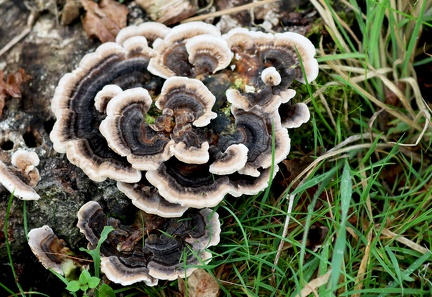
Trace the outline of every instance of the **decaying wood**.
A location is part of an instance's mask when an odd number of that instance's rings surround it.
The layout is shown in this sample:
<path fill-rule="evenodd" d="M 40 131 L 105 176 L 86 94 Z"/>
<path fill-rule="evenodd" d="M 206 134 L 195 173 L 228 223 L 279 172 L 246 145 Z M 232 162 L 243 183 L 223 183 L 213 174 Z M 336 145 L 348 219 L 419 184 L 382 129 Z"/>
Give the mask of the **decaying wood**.
<path fill-rule="evenodd" d="M 181 0 L 171 0 L 167 1 L 159 0 L 136 0 L 137 3 L 145 10 L 152 20 L 163 23 L 168 25 L 172 24 L 177 23 L 195 14 L 199 8 L 196 1 Z"/>

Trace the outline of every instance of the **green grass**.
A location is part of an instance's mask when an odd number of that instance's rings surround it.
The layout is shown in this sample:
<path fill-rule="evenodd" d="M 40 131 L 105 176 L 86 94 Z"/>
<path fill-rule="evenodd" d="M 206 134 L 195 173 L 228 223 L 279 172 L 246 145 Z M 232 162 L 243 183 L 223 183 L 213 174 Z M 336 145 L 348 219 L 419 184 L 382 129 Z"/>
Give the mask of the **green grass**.
<path fill-rule="evenodd" d="M 268 189 L 260 195 L 226 199 L 217 209 L 222 221 L 221 243 L 212 249 L 214 259 L 203 267 L 219 281 L 223 295 L 240 296 L 353 296 L 386 296 L 401 295 L 430 296 L 432 292 L 432 269 L 429 264 L 432 256 L 426 247 L 432 244 L 431 179 L 432 175 L 430 145 L 430 110 L 421 96 L 412 63 L 420 65 L 428 60 L 419 60 L 416 55 L 424 45 L 417 44 L 422 28 L 431 27 L 432 20 L 430 16 L 432 1 L 419 1 L 413 6 L 407 1 L 367 1 L 362 12 L 356 0 L 340 2 L 353 10 L 342 14 L 332 9 L 331 1 L 311 1 L 324 20 L 319 26 L 328 31 L 330 36 L 317 45 L 321 72 L 317 81 L 307 85 L 293 84 L 299 94 L 294 100 L 309 102 L 312 115 L 310 123 L 291 131 L 292 149 L 287 161 L 295 163 L 309 155 L 312 159 L 290 178 L 276 178 Z M 167 296 L 176 290 L 176 283 L 161 282 L 158 288 L 141 288 L 148 296 Z M 388 101 L 389 94 L 397 99 L 395 104 Z M 280 163 L 282 174 L 287 172 Z"/>
<path fill-rule="evenodd" d="M 11 194 L 8 201 L 5 217 L 4 222 L 4 228 L 3 232 L 5 237 L 5 244 L 9 261 L 9 265 L 14 279 L 17 280 L 17 276 L 15 271 L 13 259 L 11 255 L 11 252 L 9 240 L 9 231 L 8 233 L 9 218 L 12 205 L 12 202 L 14 198 L 13 194 Z M 25 296 L 24 290 L 22 288 L 19 282 L 17 281 L 16 281 L 16 285 L 19 291 L 21 296 Z M 2 284 L 1 283 L 1 287 L 5 289 L 8 293 L 15 295 L 12 290 L 11 290 Z"/>
<path fill-rule="evenodd" d="M 273 181 L 272 189 L 261 196 L 227 200 L 224 209 L 222 242 L 217 248 L 211 267 L 216 266 L 214 273 L 232 296 L 340 296 L 432 296 L 432 255 L 428 248 L 432 243 L 431 153 L 429 149 L 431 141 L 430 109 L 421 96 L 413 66 L 430 62 L 430 58 L 419 60 L 418 55 L 423 47 L 418 38 L 424 28 L 430 29 L 432 22 L 432 1 L 418 1 L 412 5 L 407 1 L 367 1 L 361 12 L 357 0 L 341 2 L 353 9 L 350 25 L 332 9 L 332 2 L 326 1 L 311 1 L 324 19 L 323 27 L 329 32 L 330 38 L 324 39 L 317 56 L 322 69 L 317 82 L 299 88 L 299 97 L 308 102 L 312 112 L 311 122 L 291 132 L 293 150 L 287 158 L 294 163 L 309 153 L 316 159 L 295 178 Z M 317 227 L 327 231 L 327 235 L 321 238 L 315 233 Z M 276 183 L 285 183 L 285 189 L 277 188 Z M 319 246 L 315 249 L 310 240 L 315 240 Z M 388 100 L 390 96 L 396 97 L 396 102 Z"/>

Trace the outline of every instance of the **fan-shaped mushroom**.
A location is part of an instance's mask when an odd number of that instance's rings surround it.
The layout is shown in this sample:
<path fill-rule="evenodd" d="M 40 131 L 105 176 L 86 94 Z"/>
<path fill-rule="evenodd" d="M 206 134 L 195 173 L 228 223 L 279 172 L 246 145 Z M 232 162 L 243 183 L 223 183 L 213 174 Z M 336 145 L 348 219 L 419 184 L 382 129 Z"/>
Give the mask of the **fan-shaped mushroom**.
<path fill-rule="evenodd" d="M 52 105 L 57 121 L 51 134 L 55 149 L 61 153 L 65 152 L 72 163 L 80 167 L 92 180 L 101 181 L 108 177 L 117 180 L 119 188 L 141 209 L 163 216 L 181 215 L 187 207 L 214 207 L 226 195 L 256 194 L 267 186 L 271 169 L 286 157 L 290 149 L 290 139 L 286 128 L 296 127 L 310 118 L 306 105 L 289 102 L 296 92 L 289 87 L 294 79 L 302 82 L 315 80 L 318 70 L 314 47 L 308 39 L 298 34 L 288 32 L 275 34 L 251 31 L 244 28 L 234 29 L 224 35 L 214 26 L 200 22 L 177 25 L 171 29 L 156 23 L 148 23 L 127 28 L 120 32 L 115 43 L 107 43 L 83 58 L 78 69 L 62 78 L 56 90 Z"/>
<path fill-rule="evenodd" d="M 88 54 L 82 60 L 79 68 L 63 77 L 60 81 L 55 93 L 52 103 L 52 109 L 57 119 L 50 137 L 53 142 L 55 151 L 66 153 L 68 158 L 72 163 L 81 168 L 91 178 L 96 181 L 102 181 L 108 177 L 130 182 L 137 181 L 141 178 L 140 172 L 135 169 L 123 158 L 112 151 L 98 129 L 98 125 L 101 115 L 94 106 L 95 97 L 106 85 L 115 84 L 122 89 L 126 89 L 137 84 L 150 88 L 152 78 L 147 69 L 148 62 L 150 58 L 150 50 L 141 52 L 140 56 L 128 57 L 128 51 L 116 43 L 105 43 L 98 48 L 95 53 Z"/>
<path fill-rule="evenodd" d="M 189 59 L 190 54 L 186 46 L 187 41 L 194 37 L 203 35 L 219 37 L 221 34 L 217 28 L 208 24 L 200 22 L 191 22 L 176 26 L 166 35 L 164 39 L 158 39 L 152 44 L 156 52 L 156 56 L 151 59 L 148 69 L 154 74 L 164 78 L 168 78 L 175 75 L 179 76 L 194 77 L 196 76 L 192 65 Z M 197 47 L 194 42 L 189 47 L 190 52 Z M 205 48 L 201 47 L 199 53 L 203 54 L 207 45 Z M 223 48 L 220 42 L 217 42 L 219 48 Z M 195 58 L 192 53 L 191 61 L 195 61 Z M 222 62 L 220 66 L 216 66 L 214 70 L 219 67 L 220 68 L 224 62 Z M 197 73 L 202 73 L 202 70 L 198 70 Z M 210 42 L 215 39 L 209 38 Z M 205 45 L 205 43 L 200 44 Z M 203 66 L 208 66 L 204 64 Z"/>
<path fill-rule="evenodd" d="M 52 269 L 61 275 L 68 274 L 75 265 L 71 257 L 68 257 L 73 253 L 66 246 L 65 241 L 57 237 L 49 226 L 46 225 L 42 227 L 30 230 L 28 234 L 28 243 L 31 249 L 43 266 L 47 269 Z"/>
<path fill-rule="evenodd" d="M 40 197 L 33 188 L 40 180 L 39 170 L 35 167 L 39 164 L 39 158 L 35 152 L 19 149 L 11 155 L 11 166 L 9 167 L 0 160 L 0 184 L 4 186 L 9 192 L 14 194 L 14 196 L 24 200 L 38 200 Z"/>
<path fill-rule="evenodd" d="M 82 206 L 78 214 L 78 226 L 89 241 L 90 248 L 96 243 L 105 225 L 113 226 L 115 230 L 110 233 L 107 240 L 101 245 L 101 269 L 111 281 L 125 285 L 131 284 L 139 281 L 143 281 L 150 286 L 157 284 L 158 279 L 172 280 L 190 275 L 196 268 L 191 266 L 209 262 L 212 255 L 204 249 L 219 243 L 220 226 L 217 213 L 209 209 L 187 211 L 181 218 L 173 219 L 153 218 L 158 222 L 154 225 L 146 221 L 146 230 L 140 225 L 125 226 L 115 219 L 106 217 L 100 206 L 97 202 L 89 202 Z M 145 237 L 143 246 L 141 237 Z"/>

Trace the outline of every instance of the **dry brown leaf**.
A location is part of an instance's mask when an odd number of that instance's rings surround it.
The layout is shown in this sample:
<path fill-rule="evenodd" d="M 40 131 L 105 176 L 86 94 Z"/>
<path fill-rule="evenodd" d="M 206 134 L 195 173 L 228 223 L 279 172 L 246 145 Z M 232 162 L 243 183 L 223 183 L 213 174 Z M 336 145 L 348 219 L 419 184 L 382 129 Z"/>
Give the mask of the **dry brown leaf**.
<path fill-rule="evenodd" d="M 327 273 L 314 279 L 307 284 L 305 286 L 297 296 L 306 297 L 313 293 L 317 296 L 317 289 L 323 285 L 327 284 L 328 281 L 331 275 L 331 268 Z"/>
<path fill-rule="evenodd" d="M 10 74 L 4 82 L 4 73 L 0 69 L 0 116 L 2 115 L 3 109 L 5 105 L 5 100 L 7 95 L 17 98 L 21 98 L 21 94 L 20 89 L 21 84 L 31 79 L 31 76 L 26 74 L 24 69 L 20 68 L 18 71 L 13 74 Z"/>
<path fill-rule="evenodd" d="M 128 11 L 127 7 L 113 0 L 101 0 L 99 4 L 91 0 L 81 0 L 82 5 L 86 11 L 86 15 L 83 20 L 83 27 L 89 37 L 96 38 L 103 42 L 114 41 L 120 29 L 126 27 L 126 23 Z"/>
<path fill-rule="evenodd" d="M 62 10 L 60 23 L 65 26 L 70 24 L 79 17 L 80 13 L 79 11 L 82 6 L 80 0 L 66 0 L 66 2 Z"/>
<path fill-rule="evenodd" d="M 214 297 L 219 296 L 219 284 L 209 273 L 202 269 L 196 269 L 192 274 L 192 275 L 187 278 L 187 287 L 184 280 L 179 278 L 178 282 L 180 291 L 184 296 L 195 297 Z M 186 294 L 186 287 L 188 292 Z"/>

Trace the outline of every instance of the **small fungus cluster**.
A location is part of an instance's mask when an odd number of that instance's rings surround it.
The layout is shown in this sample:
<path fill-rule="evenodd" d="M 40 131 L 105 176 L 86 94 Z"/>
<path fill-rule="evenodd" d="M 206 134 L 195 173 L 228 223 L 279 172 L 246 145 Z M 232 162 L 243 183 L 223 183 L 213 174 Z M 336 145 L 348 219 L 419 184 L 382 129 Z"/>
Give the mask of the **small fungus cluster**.
<path fill-rule="evenodd" d="M 15 196 L 23 200 L 38 200 L 40 197 L 32 187 L 35 187 L 40 180 L 39 170 L 36 167 L 40 161 L 38 156 L 35 152 L 22 149 L 19 149 L 13 153 L 11 157 L 11 166 L 8 166 L 0 160 L 0 184 L 4 186 L 7 190 Z"/>
<path fill-rule="evenodd" d="M 97 202 L 90 201 L 81 208 L 78 214 L 78 226 L 89 242 L 90 250 L 96 246 L 104 226 L 111 226 L 115 229 L 109 234 L 108 238 L 101 247 L 101 269 L 110 280 L 123 285 L 127 285 L 142 281 L 151 286 L 157 285 L 158 279 L 165 280 L 174 280 L 180 277 L 189 276 L 200 262 L 206 263 L 210 261 L 212 255 L 204 249 L 219 244 L 220 225 L 217 213 L 213 213 L 210 209 L 192 209 L 184 214 L 182 218 L 147 218 L 153 224 L 147 223 L 144 227 L 135 225 L 122 225 L 119 220 L 107 217 Z M 144 245 L 141 241 L 145 233 L 150 234 L 145 238 Z"/>
<path fill-rule="evenodd" d="M 149 285 L 155 285 L 158 279 L 171 279 L 190 274 L 192 269 L 183 267 L 199 263 L 198 258 L 205 262 L 211 257 L 204 249 L 218 243 L 220 230 L 217 214 L 206 207 L 215 207 L 227 194 L 237 197 L 256 194 L 265 189 L 278 170 L 277 164 L 285 159 L 290 149 L 290 140 L 287 128 L 294 128 L 309 120 L 308 107 L 302 103 L 293 104 L 289 101 L 297 93 L 289 87 L 294 80 L 302 82 L 313 81 L 319 72 L 314 47 L 308 39 L 298 34 L 289 32 L 274 34 L 235 29 L 223 35 L 215 26 L 196 21 L 170 28 L 158 23 L 145 23 L 139 26 L 130 26 L 120 31 L 115 42 L 103 43 L 96 51 L 85 56 L 76 70 L 67 74 L 60 80 L 52 102 L 52 110 L 57 119 L 50 137 L 57 152 L 66 154 L 71 163 L 79 167 L 93 180 L 99 182 L 108 178 L 116 180 L 119 190 L 132 200 L 133 204 L 148 214 L 160 216 L 161 224 L 149 231 L 122 225 L 118 220 L 107 218 L 96 202 L 89 202 L 80 209 L 78 225 L 92 246 L 96 244 L 103 226 L 110 225 L 116 227 L 102 250 L 102 270 L 110 280 L 124 284 L 143 281 Z M 144 237 L 145 245 L 138 243 Z"/>

